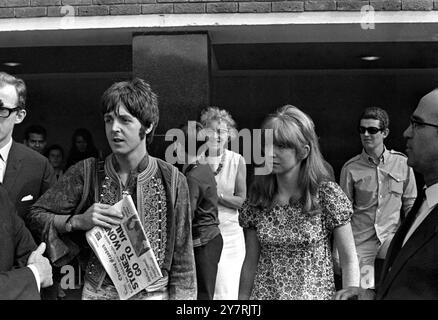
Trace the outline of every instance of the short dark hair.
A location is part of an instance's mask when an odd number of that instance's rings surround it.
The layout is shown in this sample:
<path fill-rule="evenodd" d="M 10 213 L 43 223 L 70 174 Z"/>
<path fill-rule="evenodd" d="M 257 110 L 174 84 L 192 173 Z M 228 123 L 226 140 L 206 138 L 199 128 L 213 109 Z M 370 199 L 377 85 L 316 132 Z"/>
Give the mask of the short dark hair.
<path fill-rule="evenodd" d="M 153 124 L 152 130 L 146 138 L 148 146 L 152 142 L 153 136 L 159 120 L 158 97 L 152 90 L 149 84 L 142 79 L 138 78 L 133 78 L 135 79 L 115 83 L 104 92 L 101 101 L 101 107 L 102 115 L 113 111 L 118 115 L 120 105 L 125 106 L 129 113 L 139 120 L 142 125 L 142 128 L 140 132 L 140 137 L 143 138 L 145 133 L 146 128 Z"/>
<path fill-rule="evenodd" d="M 22 108 L 20 109 L 25 109 L 26 101 L 26 91 L 27 93 L 25 82 L 21 79 L 19 78 L 4 72 L 0 72 L 0 87 L 2 87 L 6 85 L 11 85 L 15 87 L 17 94 L 18 98 L 17 107 Z"/>
<path fill-rule="evenodd" d="M 377 107 L 367 107 L 363 112 L 359 120 L 359 122 L 363 119 L 372 119 L 379 120 L 380 122 L 380 129 L 384 130 L 388 128 L 390 123 L 389 117 L 387 113 L 384 109 Z"/>
<path fill-rule="evenodd" d="M 40 125 L 32 125 L 28 127 L 27 128 L 25 131 L 25 140 L 29 140 L 30 136 L 30 134 L 39 134 L 43 136 L 44 140 L 46 140 L 47 136 L 47 132 L 45 128 Z"/>
<path fill-rule="evenodd" d="M 57 144 L 55 144 L 50 146 L 46 149 L 45 156 L 48 157 L 51 151 L 54 150 L 58 150 L 60 151 L 63 158 L 64 158 L 64 152 L 63 148 L 59 145 Z"/>

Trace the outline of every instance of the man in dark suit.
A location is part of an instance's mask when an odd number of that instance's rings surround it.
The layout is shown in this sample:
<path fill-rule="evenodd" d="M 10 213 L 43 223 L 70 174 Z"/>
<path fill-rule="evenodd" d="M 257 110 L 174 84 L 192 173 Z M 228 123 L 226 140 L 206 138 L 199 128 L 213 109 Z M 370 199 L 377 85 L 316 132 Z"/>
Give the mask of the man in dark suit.
<path fill-rule="evenodd" d="M 385 260 L 379 285 L 377 289 L 375 298 L 379 300 L 402 299 L 438 299 L 438 166 L 438 88 L 423 97 L 420 101 L 410 120 L 410 126 L 404 131 L 404 136 L 407 140 L 407 145 L 408 165 L 423 175 L 426 187 L 418 192 L 418 196 L 411 210 L 393 238 Z M 373 293 L 369 290 L 362 290 L 359 299 L 373 298 Z"/>
<path fill-rule="evenodd" d="M 48 259 L 42 256 L 45 250 L 45 245 L 43 242 L 37 249 L 35 243 L 29 231 L 25 226 L 21 218 L 17 215 L 5 189 L 0 186 L 0 287 L 0 300 L 21 299 L 40 299 L 39 289 L 52 285 L 52 270 Z"/>
<path fill-rule="evenodd" d="M 47 159 L 35 151 L 21 144 L 17 143 L 12 139 L 12 135 L 15 124 L 21 123 L 24 119 L 26 115 L 25 105 L 26 95 L 26 87 L 24 81 L 20 79 L 0 71 L 0 181 L 8 192 L 10 198 L 14 204 L 20 217 L 24 219 L 30 207 L 55 181 L 54 171 Z"/>

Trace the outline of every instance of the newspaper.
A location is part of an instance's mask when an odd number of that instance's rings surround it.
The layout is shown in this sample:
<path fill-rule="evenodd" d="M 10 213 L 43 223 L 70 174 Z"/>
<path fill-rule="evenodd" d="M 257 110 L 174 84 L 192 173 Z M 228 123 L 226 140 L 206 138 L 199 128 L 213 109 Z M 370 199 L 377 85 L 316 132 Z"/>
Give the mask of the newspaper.
<path fill-rule="evenodd" d="M 107 273 L 113 282 L 121 300 L 128 299 L 161 278 L 162 274 L 146 234 L 140 221 L 136 208 L 130 195 L 125 195 L 122 200 L 115 204 L 113 207 L 123 214 L 122 223 L 116 227 L 109 229 L 105 229 L 101 227 L 94 227 L 86 233 L 86 238 L 89 244 L 104 267 Z"/>

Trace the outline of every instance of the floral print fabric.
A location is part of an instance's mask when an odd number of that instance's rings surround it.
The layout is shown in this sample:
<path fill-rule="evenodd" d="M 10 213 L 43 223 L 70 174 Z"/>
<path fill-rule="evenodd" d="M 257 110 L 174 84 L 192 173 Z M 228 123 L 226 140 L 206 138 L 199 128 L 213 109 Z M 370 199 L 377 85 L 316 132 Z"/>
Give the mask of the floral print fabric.
<path fill-rule="evenodd" d="M 276 205 L 271 208 L 258 209 L 245 202 L 239 219 L 242 227 L 256 229 L 258 239 L 260 243 L 260 255 L 251 298 L 258 300 L 270 299 L 275 300 L 321 300 L 332 299 L 335 291 L 330 238 L 334 228 L 348 223 L 353 213 L 351 203 L 338 185 L 332 182 L 322 182 L 318 190 L 318 201 L 320 209 L 309 213 L 303 211 L 303 205 L 301 201 L 285 205 Z"/>

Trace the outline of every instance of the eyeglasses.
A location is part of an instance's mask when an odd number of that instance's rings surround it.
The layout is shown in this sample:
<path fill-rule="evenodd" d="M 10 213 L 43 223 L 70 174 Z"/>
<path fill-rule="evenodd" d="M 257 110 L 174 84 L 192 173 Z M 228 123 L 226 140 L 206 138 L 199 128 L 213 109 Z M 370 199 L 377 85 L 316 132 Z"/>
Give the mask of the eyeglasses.
<path fill-rule="evenodd" d="M 421 126 L 430 126 L 438 128 L 438 126 L 437 124 L 433 124 L 420 121 L 415 119 L 411 117 L 410 120 L 410 125 L 411 125 L 413 129 L 415 129 Z"/>
<path fill-rule="evenodd" d="M 229 131 L 226 129 L 217 129 L 215 130 L 210 128 L 206 128 L 208 129 L 205 129 L 207 135 L 211 135 L 211 136 L 215 134 L 219 135 L 217 136 L 222 136 L 227 135 Z"/>
<path fill-rule="evenodd" d="M 367 131 L 370 134 L 376 134 L 380 131 L 383 131 L 383 129 L 375 127 L 367 127 L 359 126 L 359 128 L 358 129 L 360 134 L 365 134 Z"/>
<path fill-rule="evenodd" d="M 4 118 L 8 118 L 10 115 L 12 113 L 21 109 L 21 107 L 9 108 L 4 107 L 4 104 L 2 100 L 0 98 L 0 117 Z"/>

